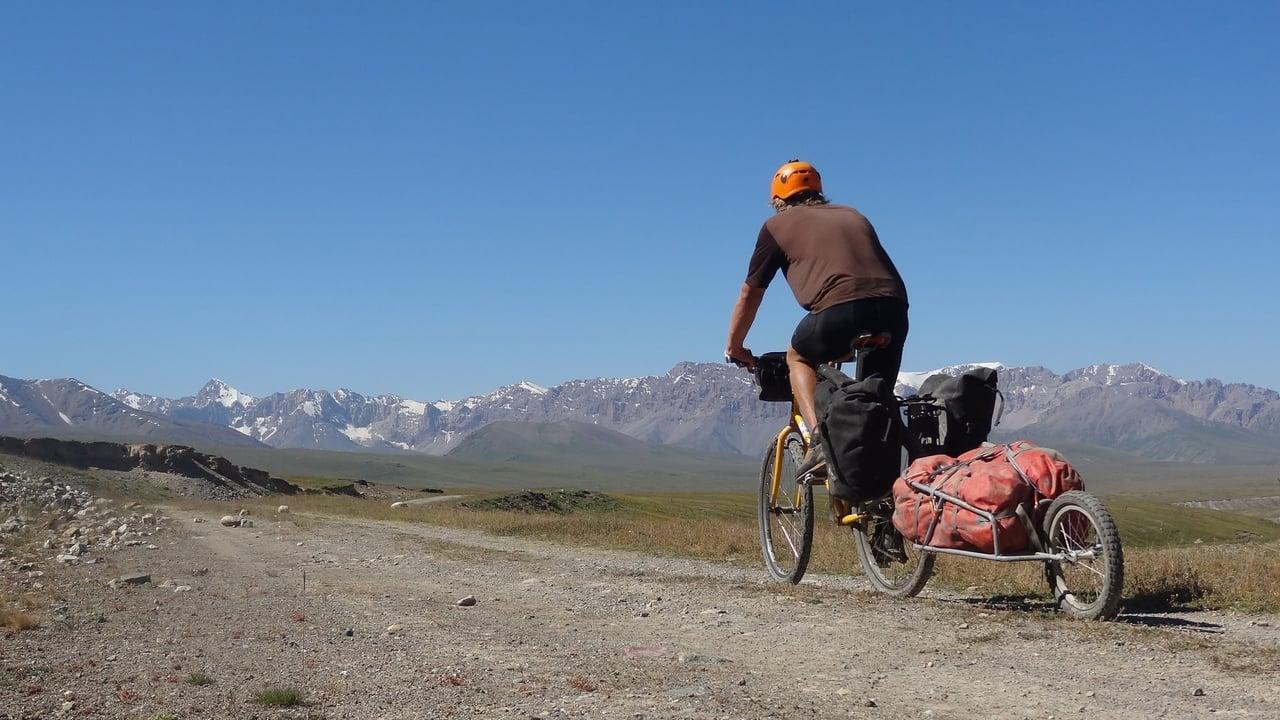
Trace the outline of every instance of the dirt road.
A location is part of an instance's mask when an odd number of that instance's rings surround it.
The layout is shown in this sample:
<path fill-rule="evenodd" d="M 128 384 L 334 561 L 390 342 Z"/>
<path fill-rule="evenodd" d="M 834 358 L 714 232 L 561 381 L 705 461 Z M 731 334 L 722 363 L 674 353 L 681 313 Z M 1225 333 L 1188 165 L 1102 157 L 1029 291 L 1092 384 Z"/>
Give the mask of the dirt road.
<path fill-rule="evenodd" d="M 300 525 L 260 517 L 256 528 L 227 528 L 170 510 L 181 529 L 157 540 L 158 550 L 132 549 L 97 565 L 59 568 L 49 576 L 66 598 L 43 627 L 0 640 L 0 718 L 93 717 L 118 718 L 807 718 L 1015 718 L 1280 717 L 1280 621 L 1210 613 L 1104 625 L 1064 621 L 1047 612 L 997 610 L 957 598 L 894 602 L 861 590 L 856 580 L 823 578 L 794 590 L 760 583 L 760 572 L 705 563 L 559 545 L 416 525 L 301 518 Z M 288 710 L 259 706 L 253 695 L 269 683 L 301 689 L 308 705 Z M 105 581 L 130 570 L 150 572 L 152 583 L 112 590 Z M 206 673 L 212 684 L 191 685 L 192 673 Z M 466 595 L 477 598 L 472 608 L 455 604 Z"/>

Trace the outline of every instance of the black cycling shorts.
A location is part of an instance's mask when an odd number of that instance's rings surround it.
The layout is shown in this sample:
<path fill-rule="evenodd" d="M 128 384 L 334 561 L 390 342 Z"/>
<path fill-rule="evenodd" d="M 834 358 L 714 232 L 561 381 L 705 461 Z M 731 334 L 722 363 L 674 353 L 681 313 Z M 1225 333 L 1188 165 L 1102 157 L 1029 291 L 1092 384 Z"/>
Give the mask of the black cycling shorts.
<path fill-rule="evenodd" d="M 864 362 L 865 377 L 876 375 L 896 383 L 909 326 L 907 305 L 900 300 L 891 298 L 872 298 L 852 301 L 833 306 L 822 311 L 806 315 L 797 326 L 791 342 L 792 348 L 807 361 L 814 364 L 847 360 L 851 358 L 853 341 L 861 334 L 889 332 L 892 340 L 887 347 L 869 353 Z"/>

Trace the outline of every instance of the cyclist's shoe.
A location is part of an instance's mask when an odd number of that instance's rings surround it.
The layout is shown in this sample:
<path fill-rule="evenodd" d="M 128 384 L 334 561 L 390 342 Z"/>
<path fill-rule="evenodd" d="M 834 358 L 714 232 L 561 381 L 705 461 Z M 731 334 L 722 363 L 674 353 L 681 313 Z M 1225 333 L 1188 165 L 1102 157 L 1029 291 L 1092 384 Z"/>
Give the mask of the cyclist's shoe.
<path fill-rule="evenodd" d="M 904 563 L 908 560 L 905 550 L 904 541 L 900 533 L 889 523 L 883 521 L 876 524 L 871 543 L 872 552 L 878 567 L 885 568 L 889 567 L 893 562 Z"/>
<path fill-rule="evenodd" d="M 803 481 L 807 476 L 811 478 L 810 484 L 819 484 L 827 477 L 827 462 L 820 436 L 816 432 L 812 436 L 809 449 L 797 469 L 797 478 Z"/>
<path fill-rule="evenodd" d="M 839 525 L 841 520 L 852 512 L 851 504 L 846 501 L 833 495 L 828 495 L 829 514 L 831 521 L 835 524 Z"/>

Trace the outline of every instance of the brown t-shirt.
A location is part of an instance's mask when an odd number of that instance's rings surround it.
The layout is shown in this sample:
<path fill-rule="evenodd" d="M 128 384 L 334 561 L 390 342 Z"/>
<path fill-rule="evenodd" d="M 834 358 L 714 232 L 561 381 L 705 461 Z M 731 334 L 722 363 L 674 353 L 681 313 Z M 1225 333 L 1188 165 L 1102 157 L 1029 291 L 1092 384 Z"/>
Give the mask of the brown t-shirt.
<path fill-rule="evenodd" d="M 782 270 L 797 300 L 806 310 L 817 312 L 841 303 L 865 298 L 897 298 L 907 303 L 906 288 L 893 263 L 883 248 L 871 223 L 855 209 L 839 204 L 795 206 L 775 215 L 764 223 L 750 262 L 746 283 L 757 288 L 766 289 L 777 271 Z"/>

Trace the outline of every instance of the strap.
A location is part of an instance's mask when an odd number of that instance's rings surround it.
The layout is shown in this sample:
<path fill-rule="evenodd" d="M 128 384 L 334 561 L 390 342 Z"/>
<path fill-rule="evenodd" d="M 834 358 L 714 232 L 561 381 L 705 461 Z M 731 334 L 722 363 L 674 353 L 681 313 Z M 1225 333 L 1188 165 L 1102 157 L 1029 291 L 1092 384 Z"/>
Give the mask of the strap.
<path fill-rule="evenodd" d="M 1016 458 L 1016 454 L 1012 452 L 1012 445 L 1003 445 L 1002 448 L 1007 460 L 1024 483 L 1030 487 L 1033 492 L 1033 497 L 1040 497 L 1041 493 L 1038 487 L 1030 479 L 1019 465 Z"/>

